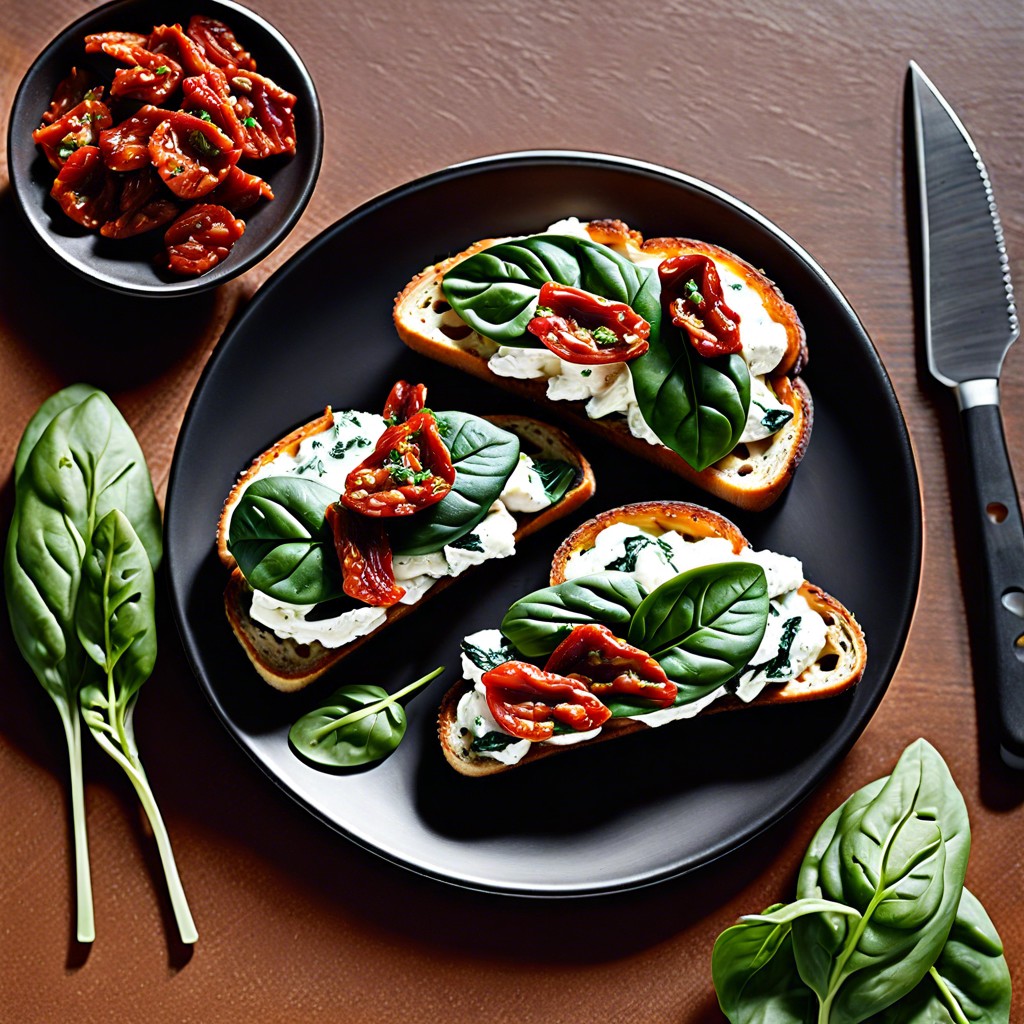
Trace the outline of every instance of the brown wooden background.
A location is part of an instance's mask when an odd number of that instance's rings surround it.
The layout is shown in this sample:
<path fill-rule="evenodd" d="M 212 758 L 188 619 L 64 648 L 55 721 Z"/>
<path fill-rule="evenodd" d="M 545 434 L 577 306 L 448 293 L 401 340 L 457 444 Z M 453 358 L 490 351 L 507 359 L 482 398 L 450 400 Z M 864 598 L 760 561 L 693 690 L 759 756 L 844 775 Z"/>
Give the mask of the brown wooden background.
<path fill-rule="evenodd" d="M 699 875 L 622 897 L 556 904 L 487 899 L 419 879 L 375 859 L 324 828 L 268 783 L 216 722 L 186 664 L 165 614 L 161 662 L 144 695 L 136 728 L 202 937 L 191 954 L 177 944 L 154 851 L 145 843 L 130 786 L 87 745 L 87 793 L 98 938 L 90 951 L 74 944 L 65 759 L 57 715 L 17 655 L 5 617 L 0 628 L 0 1019 L 13 1021 L 291 1021 L 319 1016 L 348 1022 L 458 1020 L 709 1022 L 721 1020 L 709 978 L 712 939 L 738 915 L 790 896 L 801 852 L 822 817 L 854 789 L 889 770 L 906 743 L 923 734 L 942 750 L 970 806 L 975 840 L 968 880 L 998 922 L 1017 983 L 1024 984 L 1024 777 L 1003 771 L 976 703 L 965 613 L 973 576 L 966 531 L 952 528 L 964 479 L 946 463 L 960 441 L 950 398 L 924 381 L 918 371 L 903 193 L 902 91 L 907 60 L 916 59 L 962 114 L 986 160 L 1000 204 L 1011 260 L 1024 281 L 1024 7 L 1016 0 L 851 0 L 843 5 L 796 0 L 625 4 L 608 0 L 335 3 L 330 0 L 256 0 L 250 5 L 284 30 L 310 67 L 325 106 L 326 152 L 317 192 L 298 227 L 274 256 L 200 305 L 198 321 L 167 328 L 152 311 L 85 287 L 58 269 L 18 220 L 4 170 L 0 172 L 0 506 L 5 527 L 12 500 L 9 466 L 24 423 L 46 395 L 84 378 L 109 390 L 139 434 L 162 499 L 177 431 L 196 378 L 230 315 L 302 242 L 375 193 L 456 160 L 523 147 L 581 148 L 636 156 L 702 177 L 758 208 L 811 252 L 847 295 L 880 350 L 910 425 L 923 481 L 927 537 L 921 597 L 903 661 L 878 713 L 845 762 L 798 811 L 772 831 Z M 0 130 L 21 75 L 44 44 L 88 5 L 65 0 L 30 5 L 1 0 L 0 13 Z M 1008 357 L 1003 384 L 1005 419 L 1019 479 L 1024 479 L 1024 349 Z"/>

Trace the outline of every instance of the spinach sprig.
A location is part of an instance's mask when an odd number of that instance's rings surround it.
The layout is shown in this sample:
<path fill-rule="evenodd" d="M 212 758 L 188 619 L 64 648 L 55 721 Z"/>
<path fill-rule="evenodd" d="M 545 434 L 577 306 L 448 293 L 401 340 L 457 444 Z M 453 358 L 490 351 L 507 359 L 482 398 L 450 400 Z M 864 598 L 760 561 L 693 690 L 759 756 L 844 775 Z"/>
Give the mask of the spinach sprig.
<path fill-rule="evenodd" d="M 712 974 L 722 1010 L 733 1024 L 856 1024 L 867 1019 L 884 1024 L 1006 1024 L 1009 1020 L 1010 978 L 999 938 L 978 900 L 963 886 L 971 837 L 963 799 L 939 753 L 922 738 L 906 749 L 891 775 L 859 790 L 825 820 L 806 852 L 799 876 L 796 903 L 769 907 L 763 914 L 746 917 L 718 937 L 712 957 Z"/>

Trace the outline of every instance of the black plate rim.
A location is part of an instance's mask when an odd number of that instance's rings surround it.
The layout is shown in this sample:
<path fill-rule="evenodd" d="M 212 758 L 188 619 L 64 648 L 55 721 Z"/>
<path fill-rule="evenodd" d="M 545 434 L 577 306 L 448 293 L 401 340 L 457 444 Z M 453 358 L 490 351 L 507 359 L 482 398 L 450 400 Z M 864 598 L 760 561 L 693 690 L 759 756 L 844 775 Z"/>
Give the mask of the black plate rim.
<path fill-rule="evenodd" d="M 82 263 L 66 251 L 52 233 L 44 231 L 28 213 L 27 204 L 35 200 L 25 192 L 21 176 L 14 165 L 15 133 L 22 99 L 37 68 L 52 52 L 88 24 L 119 7 L 131 7 L 137 0 L 108 0 L 104 4 L 90 10 L 62 29 L 43 48 L 31 62 L 20 80 L 10 108 L 7 137 L 7 160 L 8 180 L 23 221 L 52 257 L 84 279 L 115 293 L 155 299 L 171 299 L 198 294 L 219 286 L 241 275 L 263 260 L 283 242 L 298 222 L 313 196 L 322 164 L 324 145 L 323 111 L 315 84 L 302 58 L 281 31 L 259 14 L 234 0 L 207 0 L 211 5 L 223 8 L 256 24 L 270 35 L 291 63 L 302 85 L 313 99 L 311 115 L 313 158 L 299 193 L 291 200 L 294 204 L 275 231 L 248 255 L 236 262 L 228 261 L 196 278 L 150 285 L 123 281 Z"/>
<path fill-rule="evenodd" d="M 267 279 L 248 304 L 231 319 L 198 380 L 181 425 L 172 460 L 165 511 L 165 534 L 169 539 L 175 518 L 173 497 L 181 470 L 179 454 L 208 376 L 212 374 L 235 334 L 258 314 L 262 299 L 281 286 L 338 233 L 393 201 L 446 181 L 470 174 L 546 164 L 604 167 L 673 180 L 723 202 L 761 227 L 797 255 L 847 316 L 885 391 L 899 427 L 898 448 L 908 475 L 908 488 L 915 498 L 910 526 L 912 571 L 905 583 L 908 594 L 892 654 L 879 676 L 877 691 L 856 717 L 844 719 L 842 731 L 835 733 L 819 771 L 813 772 L 779 805 L 754 819 L 740 832 L 713 845 L 693 864 L 668 864 L 660 870 L 628 875 L 600 885 L 505 884 L 480 876 L 446 874 L 372 842 L 338 824 L 285 783 L 247 743 L 204 678 L 188 630 L 184 596 L 176 585 L 176 560 L 172 544 L 166 546 L 167 578 L 176 625 L 188 662 L 203 692 L 227 731 L 260 769 L 287 795 L 325 825 L 367 851 L 412 873 L 460 888 L 501 896 L 546 899 L 599 897 L 645 888 L 694 872 L 735 851 L 787 817 L 840 762 L 860 737 L 885 695 L 902 658 L 920 594 L 923 565 L 923 505 L 917 459 L 903 411 L 880 356 L 854 309 L 836 284 L 806 250 L 762 214 L 720 188 L 683 172 L 631 157 L 589 151 L 544 149 L 503 152 L 449 165 L 375 195 L 318 233 Z"/>

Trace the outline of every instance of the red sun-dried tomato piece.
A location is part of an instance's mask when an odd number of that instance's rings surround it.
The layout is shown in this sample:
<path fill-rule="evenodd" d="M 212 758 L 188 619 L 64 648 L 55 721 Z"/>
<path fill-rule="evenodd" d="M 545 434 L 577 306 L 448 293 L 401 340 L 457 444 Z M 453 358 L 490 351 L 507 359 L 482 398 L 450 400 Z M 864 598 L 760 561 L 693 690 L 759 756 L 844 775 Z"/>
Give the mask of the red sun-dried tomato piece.
<path fill-rule="evenodd" d="M 43 114 L 41 119 L 42 125 L 49 125 L 60 119 L 70 110 L 77 106 L 84 100 L 101 100 L 104 90 L 102 85 L 97 84 L 96 76 L 87 70 L 75 67 L 67 77 L 57 86 L 49 107 Z"/>
<path fill-rule="evenodd" d="M 248 136 L 235 111 L 235 105 L 224 73 L 218 69 L 211 69 L 202 74 L 188 77 L 182 81 L 183 103 L 184 109 L 195 112 L 200 116 L 205 115 L 227 135 L 231 138 L 236 148 L 243 150 L 248 140 Z"/>
<path fill-rule="evenodd" d="M 108 107 L 103 102 L 96 100 L 84 100 L 52 123 L 33 131 L 33 139 L 42 149 L 51 165 L 59 170 L 76 150 L 96 145 L 101 132 L 112 124 L 112 120 Z"/>
<path fill-rule="evenodd" d="M 337 555 L 342 568 L 344 592 L 352 598 L 375 607 L 389 607 L 397 603 L 405 594 L 406 590 L 395 582 L 391 547 L 383 522 L 352 513 L 336 502 L 326 509 L 326 520 L 333 533 Z"/>
<path fill-rule="evenodd" d="M 373 453 L 346 477 L 346 489 L 340 500 L 347 508 L 367 516 L 390 517 L 410 515 L 440 501 L 450 492 L 456 473 L 448 450 L 440 436 L 434 415 L 427 411 L 421 411 L 404 422 L 388 428 L 381 436 Z"/>
<path fill-rule="evenodd" d="M 676 699 L 677 685 L 669 680 L 662 666 L 650 655 L 615 636 L 606 626 L 593 623 L 575 627 L 549 657 L 545 670 L 559 675 L 582 679 L 593 693 L 599 696 L 627 695 L 640 697 L 662 707 L 671 705 Z"/>
<path fill-rule="evenodd" d="M 272 200 L 274 195 L 268 182 L 256 175 L 245 171 L 235 164 L 230 169 L 223 182 L 206 197 L 207 201 L 224 206 L 237 214 L 251 207 L 261 199 Z"/>
<path fill-rule="evenodd" d="M 131 66 L 115 70 L 110 96 L 137 100 L 145 103 L 160 104 L 176 91 L 183 75 L 181 64 L 165 53 L 154 53 L 146 48 L 148 41 L 147 37 L 141 37 L 141 43 L 103 39 L 99 36 L 89 36 L 87 40 L 86 53 L 101 50 L 109 56 Z M 88 40 L 98 40 L 94 44 Z"/>
<path fill-rule="evenodd" d="M 229 87 L 236 98 L 235 110 L 239 120 L 246 132 L 245 155 L 257 159 L 284 153 L 294 153 L 296 146 L 294 107 L 297 101 L 295 97 L 268 78 L 250 71 L 240 72 L 228 70 L 226 74 Z"/>
<path fill-rule="evenodd" d="M 209 204 L 196 204 L 187 210 L 173 222 L 164 235 L 166 250 L 166 266 L 175 273 L 188 276 L 199 275 L 211 269 L 226 258 L 232 246 L 244 232 L 244 222 L 233 217 L 230 211 L 221 206 Z"/>
<path fill-rule="evenodd" d="M 152 105 L 144 105 L 132 116 L 100 133 L 99 144 L 105 163 L 110 170 L 121 172 L 132 172 L 150 166 L 151 162 L 148 147 L 149 139 L 155 128 L 167 118 L 169 112 Z"/>
<path fill-rule="evenodd" d="M 551 739 L 557 722 L 575 731 L 585 731 L 599 727 L 611 717 L 611 711 L 579 680 L 562 677 L 525 662 L 510 661 L 485 672 L 482 677 L 488 708 L 501 728 L 515 737 L 536 742 Z"/>
<path fill-rule="evenodd" d="M 149 52 L 171 56 L 182 68 L 184 73 L 188 75 L 202 74 L 213 66 L 205 56 L 201 47 L 184 32 L 180 24 L 155 26 L 145 45 Z"/>
<path fill-rule="evenodd" d="M 737 353 L 742 349 L 739 331 L 740 316 L 726 305 L 719 275 L 712 259 L 700 254 L 689 254 L 668 258 L 660 264 L 658 270 L 662 288 L 662 303 L 671 322 L 686 333 L 695 350 L 705 358 Z"/>
<path fill-rule="evenodd" d="M 612 301 L 580 289 L 548 281 L 541 287 L 536 314 L 527 325 L 527 330 L 539 338 L 546 347 L 562 359 L 575 364 L 605 364 L 633 359 L 647 352 L 650 324 L 626 303 Z"/>
<path fill-rule="evenodd" d="M 98 147 L 88 146 L 77 150 L 70 155 L 54 181 L 50 194 L 60 205 L 69 218 L 87 229 L 96 229 L 108 219 L 115 207 L 117 196 L 117 184 L 105 167 Z"/>
<path fill-rule="evenodd" d="M 104 223 L 100 230 L 102 236 L 115 239 L 128 238 L 163 226 L 173 220 L 179 211 L 177 204 L 167 195 L 158 177 L 150 166 L 123 176 L 121 192 L 118 202 L 118 216 Z"/>
<path fill-rule="evenodd" d="M 391 390 L 385 403 L 382 417 L 391 425 L 404 422 L 425 408 L 427 390 L 424 384 L 413 385 L 403 380 L 398 380 Z"/>
<path fill-rule="evenodd" d="M 173 193 L 183 199 L 196 199 L 206 195 L 225 179 L 232 165 L 236 163 L 240 154 L 232 145 L 231 140 L 212 123 L 180 111 L 166 111 L 164 120 L 153 130 L 148 143 L 149 156 L 160 176 Z"/>
<path fill-rule="evenodd" d="M 85 52 L 89 54 L 101 52 L 105 45 L 123 45 L 136 46 L 145 48 L 148 44 L 148 36 L 137 32 L 119 31 L 110 31 L 85 35 Z"/>
<path fill-rule="evenodd" d="M 251 70 L 256 70 L 256 63 L 251 54 L 243 48 L 228 25 L 216 19 L 201 15 L 194 15 L 189 22 L 187 33 L 200 47 L 208 61 L 219 67 L 228 67 Z"/>

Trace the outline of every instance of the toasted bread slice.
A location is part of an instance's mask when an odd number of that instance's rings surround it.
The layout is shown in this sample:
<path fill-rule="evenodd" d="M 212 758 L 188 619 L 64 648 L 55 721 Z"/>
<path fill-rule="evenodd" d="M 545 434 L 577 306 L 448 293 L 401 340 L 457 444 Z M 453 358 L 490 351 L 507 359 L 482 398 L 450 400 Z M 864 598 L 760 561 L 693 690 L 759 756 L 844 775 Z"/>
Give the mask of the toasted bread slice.
<path fill-rule="evenodd" d="M 864 635 L 855 618 L 840 602 L 806 580 L 798 591 L 826 623 L 826 642 L 816 661 L 797 677 L 781 685 L 770 685 L 749 704 L 732 695 L 713 702 L 701 714 L 710 714 L 757 706 L 782 705 L 834 696 L 853 687 L 863 675 L 867 653 Z M 632 504 L 605 512 L 578 527 L 554 553 L 549 583 L 554 586 L 565 581 L 565 567 L 570 555 L 591 549 L 599 532 L 615 523 L 628 523 L 658 534 L 673 531 L 695 541 L 707 537 L 721 537 L 730 541 L 735 553 L 750 545 L 732 521 L 696 504 L 666 501 Z M 457 709 L 461 697 L 473 684 L 463 679 L 452 687 L 442 700 L 438 721 L 438 735 L 446 760 L 461 774 L 472 776 L 491 775 L 559 753 L 651 728 L 640 719 L 610 719 L 597 737 L 567 746 L 535 744 L 517 765 L 509 765 L 465 751 L 458 740 Z"/>
<path fill-rule="evenodd" d="M 757 511 L 768 507 L 781 495 L 805 453 L 813 422 L 813 406 L 810 393 L 798 374 L 808 360 L 805 333 L 796 311 L 767 276 L 731 252 L 709 243 L 680 238 L 657 238 L 645 240 L 619 220 L 600 220 L 585 225 L 592 240 L 610 246 L 635 261 L 654 260 L 697 252 L 726 265 L 758 293 L 772 318 L 786 327 L 787 349 L 778 367 L 766 378 L 777 399 L 794 413 L 791 420 L 770 438 L 737 446 L 734 451 L 703 471 L 697 471 L 665 445 L 653 445 L 631 433 L 624 417 L 616 413 L 597 420 L 588 417 L 582 401 L 552 401 L 547 398 L 547 380 L 504 377 L 494 373 L 487 363 L 499 346 L 471 329 L 449 305 L 442 290 L 443 278 L 454 266 L 482 250 L 510 239 L 498 238 L 479 241 L 461 253 L 422 271 L 396 296 L 393 314 L 396 330 L 405 344 L 422 354 L 473 375 L 540 404 L 577 425 L 688 480 L 705 491 L 741 508 Z"/>
<path fill-rule="evenodd" d="M 250 617 L 252 592 L 226 547 L 231 513 L 248 484 L 260 469 L 282 452 L 295 453 L 302 440 L 331 426 L 334 420 L 329 407 L 323 415 L 289 434 L 259 456 L 240 477 L 224 504 L 217 531 L 217 550 L 221 559 L 232 572 L 224 594 L 225 611 L 234 633 L 259 675 L 274 688 L 286 692 L 302 689 L 393 622 L 405 616 L 463 576 L 441 578 L 414 605 L 399 604 L 387 609 L 385 621 L 375 629 L 339 648 L 327 648 L 317 642 L 301 644 L 292 639 L 282 639 Z M 514 535 L 518 541 L 573 511 L 594 493 L 596 484 L 589 462 L 564 432 L 532 418 L 508 415 L 484 417 L 496 425 L 518 435 L 527 454 L 564 461 L 575 468 L 576 475 L 570 488 L 558 502 L 535 513 L 513 513 L 518 525 Z"/>

